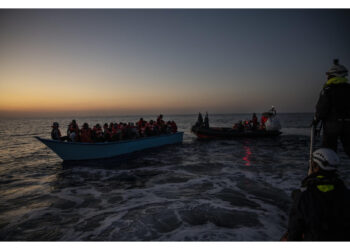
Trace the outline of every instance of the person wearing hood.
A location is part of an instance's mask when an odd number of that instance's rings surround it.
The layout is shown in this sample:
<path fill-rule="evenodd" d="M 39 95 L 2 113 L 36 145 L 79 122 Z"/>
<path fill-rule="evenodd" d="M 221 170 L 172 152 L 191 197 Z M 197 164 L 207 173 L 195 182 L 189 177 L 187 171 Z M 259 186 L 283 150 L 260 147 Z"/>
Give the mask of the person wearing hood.
<path fill-rule="evenodd" d="M 313 152 L 312 157 L 311 173 L 302 182 L 301 189 L 293 191 L 293 197 L 294 201 L 292 207 L 289 217 L 287 237 L 288 241 L 350 241 L 350 192 L 337 174 L 337 167 L 339 164 L 339 158 L 335 152 L 328 148 L 321 148 Z"/>
<path fill-rule="evenodd" d="M 350 85 L 346 77 L 348 74 L 348 70 L 335 59 L 334 64 L 326 73 L 327 77 L 327 81 L 322 90 L 316 106 L 316 110 L 315 117 L 312 124 L 316 127 L 320 120 L 323 122 L 323 139 L 322 146 L 332 149 L 337 152 L 338 139 L 340 138 L 345 152 L 350 157 L 350 103 L 349 99 L 350 95 Z"/>

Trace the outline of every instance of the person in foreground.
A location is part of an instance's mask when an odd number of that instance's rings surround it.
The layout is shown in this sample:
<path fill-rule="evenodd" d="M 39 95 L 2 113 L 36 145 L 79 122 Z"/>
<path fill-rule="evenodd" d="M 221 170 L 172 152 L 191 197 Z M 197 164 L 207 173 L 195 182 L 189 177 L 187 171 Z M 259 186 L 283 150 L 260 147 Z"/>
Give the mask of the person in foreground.
<path fill-rule="evenodd" d="M 312 153 L 313 161 L 311 167 L 311 174 L 302 181 L 302 189 L 293 192 L 293 197 L 294 201 L 292 207 L 289 218 L 287 238 L 288 241 L 350 241 L 350 192 L 346 187 L 342 180 L 337 176 L 337 167 L 339 164 L 339 158 L 333 150 L 328 148 L 320 148 Z"/>
<path fill-rule="evenodd" d="M 340 138 L 345 152 L 350 158 L 350 103 L 349 99 L 350 95 L 350 85 L 346 77 L 348 74 L 348 70 L 335 59 L 334 64 L 326 73 L 327 77 L 327 81 L 322 90 L 316 106 L 316 111 L 314 120 L 312 124 L 316 127 L 320 120 L 323 122 L 323 138 L 322 147 L 332 148 L 335 151 L 337 151 L 338 138 Z"/>

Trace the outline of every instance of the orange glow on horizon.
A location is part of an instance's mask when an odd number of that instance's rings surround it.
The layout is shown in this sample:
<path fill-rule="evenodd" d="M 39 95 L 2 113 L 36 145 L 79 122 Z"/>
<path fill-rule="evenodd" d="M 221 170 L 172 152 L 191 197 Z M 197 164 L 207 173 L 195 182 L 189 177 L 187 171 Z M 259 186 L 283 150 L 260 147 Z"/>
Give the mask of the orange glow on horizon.
<path fill-rule="evenodd" d="M 77 79 L 78 77 L 71 78 L 60 76 L 55 77 L 42 74 L 40 77 L 36 75 L 20 75 L 16 74 L 12 75 L 3 76 L 0 82 L 0 111 L 7 112 L 45 112 L 49 111 L 53 112 L 74 111 L 139 111 L 165 110 L 194 109 L 210 106 L 215 107 L 219 107 L 232 106 L 232 95 L 226 93 L 217 98 L 209 92 L 205 92 L 199 88 L 187 87 L 187 89 L 183 89 L 175 87 L 170 87 L 166 84 L 142 82 L 143 83 L 135 83 L 127 79 L 120 79 L 114 83 L 110 83 L 103 79 L 90 78 L 87 76 Z"/>

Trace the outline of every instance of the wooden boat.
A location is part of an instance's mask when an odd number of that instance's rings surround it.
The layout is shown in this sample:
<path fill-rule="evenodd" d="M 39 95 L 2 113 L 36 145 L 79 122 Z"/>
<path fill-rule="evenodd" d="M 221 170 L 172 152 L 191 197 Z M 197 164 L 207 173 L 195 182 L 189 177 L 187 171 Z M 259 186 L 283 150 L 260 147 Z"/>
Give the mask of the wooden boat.
<path fill-rule="evenodd" d="M 198 138 L 205 139 L 230 139 L 246 137 L 250 138 L 261 137 L 271 137 L 278 136 L 282 133 L 278 130 L 266 131 L 268 130 L 245 130 L 241 131 L 237 129 L 221 127 L 209 127 L 209 128 L 193 126 L 191 130 Z"/>
<path fill-rule="evenodd" d="M 145 137 L 136 139 L 114 142 L 92 143 L 70 142 L 65 142 L 35 137 L 37 139 L 48 147 L 54 152 L 62 159 L 65 161 L 70 160 L 82 160 L 97 159 L 110 158 L 142 150 L 161 146 L 170 144 L 181 143 L 183 138 L 183 132 L 178 132 L 173 134 L 167 134 L 156 136 Z"/>

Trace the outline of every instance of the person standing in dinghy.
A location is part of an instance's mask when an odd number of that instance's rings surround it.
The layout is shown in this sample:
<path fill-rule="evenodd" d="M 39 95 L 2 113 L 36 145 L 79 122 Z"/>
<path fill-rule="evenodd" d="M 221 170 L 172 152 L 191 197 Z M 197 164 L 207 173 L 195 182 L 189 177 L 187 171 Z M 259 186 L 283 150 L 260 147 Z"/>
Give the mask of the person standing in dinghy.
<path fill-rule="evenodd" d="M 340 138 L 345 152 L 350 158 L 350 103 L 349 99 L 350 95 L 350 85 L 346 77 L 348 74 L 348 70 L 335 59 L 334 64 L 326 73 L 328 79 L 322 90 L 316 106 L 316 110 L 315 117 L 312 124 L 316 127 L 320 120 L 323 122 L 323 139 L 322 146 L 333 149 L 335 151 L 337 151 L 338 138 Z"/>

